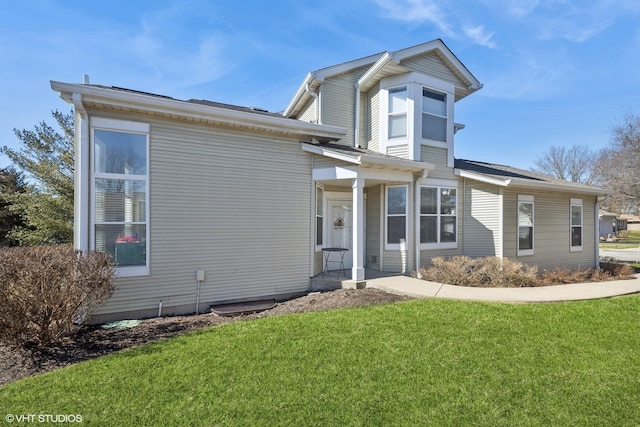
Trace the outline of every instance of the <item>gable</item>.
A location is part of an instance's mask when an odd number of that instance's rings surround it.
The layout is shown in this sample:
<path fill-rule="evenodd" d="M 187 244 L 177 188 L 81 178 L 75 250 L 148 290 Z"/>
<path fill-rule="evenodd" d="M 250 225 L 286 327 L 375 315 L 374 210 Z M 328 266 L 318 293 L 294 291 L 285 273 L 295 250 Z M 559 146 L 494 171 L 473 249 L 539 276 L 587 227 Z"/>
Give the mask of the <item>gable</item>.
<path fill-rule="evenodd" d="M 461 77 L 454 72 L 435 51 L 431 51 L 424 54 L 409 58 L 400 62 L 401 65 L 413 71 L 430 76 L 450 83 L 455 86 L 456 101 L 465 96 L 463 89 L 468 85 L 463 81 Z"/>

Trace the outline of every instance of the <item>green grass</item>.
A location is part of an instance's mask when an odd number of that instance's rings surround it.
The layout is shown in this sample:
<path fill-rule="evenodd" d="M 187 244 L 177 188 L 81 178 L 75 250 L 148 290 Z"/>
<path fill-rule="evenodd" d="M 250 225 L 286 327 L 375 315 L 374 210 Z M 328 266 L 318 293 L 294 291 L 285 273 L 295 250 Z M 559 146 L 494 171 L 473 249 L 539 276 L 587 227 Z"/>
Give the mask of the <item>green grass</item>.
<path fill-rule="evenodd" d="M 225 325 L 119 353 L 0 387 L 0 412 L 15 414 L 82 414 L 83 425 L 244 426 L 312 426 L 467 425 L 505 426 L 524 425 L 591 426 L 640 424 L 640 295 L 606 300 L 552 304 L 501 304 L 440 300 L 418 300 L 383 306 L 267 318 Z"/>
<path fill-rule="evenodd" d="M 623 233 L 625 237 L 620 239 L 615 242 L 604 242 L 600 243 L 600 249 L 620 249 L 637 248 L 640 244 L 640 230 L 633 230 Z"/>

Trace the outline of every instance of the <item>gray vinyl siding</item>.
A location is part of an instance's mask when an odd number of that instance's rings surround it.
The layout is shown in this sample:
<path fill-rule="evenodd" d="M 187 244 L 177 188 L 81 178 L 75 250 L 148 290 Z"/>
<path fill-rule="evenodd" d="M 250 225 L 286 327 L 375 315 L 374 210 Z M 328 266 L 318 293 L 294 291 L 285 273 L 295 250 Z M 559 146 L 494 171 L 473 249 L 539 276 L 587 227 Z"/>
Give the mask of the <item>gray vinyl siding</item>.
<path fill-rule="evenodd" d="M 380 271 L 380 260 L 381 238 L 380 231 L 382 215 L 381 207 L 382 185 L 367 188 L 366 229 L 366 266 Z"/>
<path fill-rule="evenodd" d="M 464 243 L 464 255 L 471 257 L 501 256 L 502 250 L 500 199 L 500 191 L 499 187 L 467 180 L 464 185 L 465 201 L 464 220 L 465 224 Z"/>
<path fill-rule="evenodd" d="M 368 111 L 367 115 L 369 120 L 367 128 L 367 148 L 376 151 L 380 151 L 380 135 L 379 137 L 380 129 L 380 87 L 378 82 L 368 93 L 367 100 Z"/>
<path fill-rule="evenodd" d="M 201 308 L 207 308 L 210 304 L 228 301 L 257 299 L 268 296 L 302 293 L 308 289 L 308 258 L 311 231 L 310 214 L 311 156 L 301 150 L 297 140 L 178 121 L 160 121 L 147 116 L 129 114 L 123 118 L 150 123 L 150 223 L 150 276 L 119 278 L 117 291 L 100 309 L 99 314 L 154 310 L 162 300 L 165 314 L 182 311 L 195 311 L 196 291 L 195 271 L 206 270 L 206 281 L 201 285 L 200 296 Z M 97 111 L 96 116 L 108 116 Z"/>
<path fill-rule="evenodd" d="M 456 86 L 464 86 L 460 79 L 451 71 L 435 53 L 430 52 L 423 55 L 416 56 L 403 61 L 402 60 L 402 65 L 420 73 L 428 75 L 453 84 Z"/>
<path fill-rule="evenodd" d="M 408 159 L 409 157 L 408 149 L 408 145 L 404 144 L 406 145 L 401 145 L 391 146 L 387 147 L 387 155 L 395 156 L 401 158 Z"/>
<path fill-rule="evenodd" d="M 519 190 L 507 189 L 504 193 L 504 256 L 531 265 L 536 265 L 541 269 L 550 269 L 558 267 L 573 268 L 586 268 L 595 266 L 595 233 L 594 212 L 595 200 L 593 196 L 584 197 L 574 194 L 533 191 L 526 189 Z M 534 255 L 517 257 L 517 199 L 519 195 L 534 195 Z M 578 252 L 570 252 L 570 198 L 580 198 L 583 202 L 583 250 Z"/>
<path fill-rule="evenodd" d="M 355 95 L 355 85 L 358 79 L 367 71 L 368 67 L 362 67 L 348 73 L 342 74 L 328 78 L 324 81 L 321 87 L 321 96 L 322 120 L 323 124 L 342 127 L 348 130 L 344 138 L 337 142 L 350 147 L 354 145 Z"/>
<path fill-rule="evenodd" d="M 436 166 L 435 170 L 429 172 L 429 178 L 450 179 L 456 179 L 453 168 L 447 167 L 447 149 L 425 145 L 421 145 L 421 161 L 433 164 Z"/>
<path fill-rule="evenodd" d="M 313 98 L 301 111 L 298 115 L 298 119 L 302 121 L 313 123 L 317 123 L 316 110 L 315 105 L 315 101 Z"/>

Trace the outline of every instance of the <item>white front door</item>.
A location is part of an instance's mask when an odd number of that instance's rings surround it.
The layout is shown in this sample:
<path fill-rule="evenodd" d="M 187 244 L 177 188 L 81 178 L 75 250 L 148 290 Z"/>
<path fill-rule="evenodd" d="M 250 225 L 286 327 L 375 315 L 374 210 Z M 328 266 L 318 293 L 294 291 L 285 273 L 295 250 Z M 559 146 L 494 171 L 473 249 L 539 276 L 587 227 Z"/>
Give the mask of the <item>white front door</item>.
<path fill-rule="evenodd" d="M 337 247 L 344 248 L 348 250 L 344 255 L 344 265 L 345 269 L 349 269 L 353 266 L 352 243 L 352 202 L 344 200 L 328 200 L 329 220 L 327 225 L 328 231 L 328 247 Z"/>

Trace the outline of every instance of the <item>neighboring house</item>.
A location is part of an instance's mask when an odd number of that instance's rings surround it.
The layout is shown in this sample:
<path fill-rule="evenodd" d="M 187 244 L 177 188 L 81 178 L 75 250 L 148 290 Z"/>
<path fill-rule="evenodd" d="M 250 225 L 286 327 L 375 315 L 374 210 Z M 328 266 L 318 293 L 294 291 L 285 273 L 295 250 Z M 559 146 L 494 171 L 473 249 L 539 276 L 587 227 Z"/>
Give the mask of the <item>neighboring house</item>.
<path fill-rule="evenodd" d="M 323 272 L 323 248 L 338 247 L 346 249 L 344 261 L 352 286 L 362 286 L 366 280 L 365 270 L 411 274 L 436 256 L 504 256 L 543 268 L 596 266 L 598 259 L 598 203 L 607 192 L 504 166 L 454 159 L 454 134 L 465 126 L 455 122 L 455 104 L 483 87 L 440 39 L 399 51 L 381 53 L 308 73 L 282 115 L 200 100 L 187 101 L 114 87 L 53 82 L 51 87 L 76 108 L 76 169 L 75 246 L 82 250 L 95 249 L 112 253 L 118 263 L 119 289 L 101 309 L 95 321 L 166 314 L 193 312 L 217 303 L 299 295 L 308 291 L 311 278 Z"/>
<path fill-rule="evenodd" d="M 625 221 L 627 229 L 633 231 L 640 230 L 640 216 L 633 215 L 627 214 L 622 214 L 619 218 L 624 221 Z"/>
<path fill-rule="evenodd" d="M 617 214 L 605 211 L 601 209 L 599 212 L 599 234 L 600 238 L 608 238 L 615 237 L 618 230 L 618 224 L 617 220 L 618 216 Z"/>

